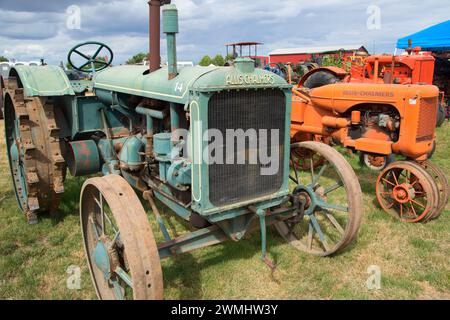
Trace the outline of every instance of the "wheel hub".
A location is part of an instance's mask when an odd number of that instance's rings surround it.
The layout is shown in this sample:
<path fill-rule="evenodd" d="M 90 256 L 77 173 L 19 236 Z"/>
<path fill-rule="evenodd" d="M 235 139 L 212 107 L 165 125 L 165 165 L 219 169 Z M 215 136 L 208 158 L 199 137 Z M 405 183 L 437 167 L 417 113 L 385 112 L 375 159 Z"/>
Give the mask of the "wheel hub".
<path fill-rule="evenodd" d="M 119 255 L 114 245 L 112 245 L 110 240 L 107 236 L 103 235 L 97 242 L 96 246 L 93 253 L 96 266 L 104 273 L 106 279 L 110 279 L 111 275 L 114 271 L 120 264 L 120 260 Z"/>
<path fill-rule="evenodd" d="M 105 279 L 109 279 L 111 271 L 110 257 L 107 249 L 105 243 L 101 240 L 99 241 L 98 241 L 94 250 L 93 253 L 95 264 L 99 270 L 101 270 L 105 277 Z"/>
<path fill-rule="evenodd" d="M 310 207 L 311 203 L 311 199 L 308 193 L 303 191 L 298 194 L 298 198 L 304 202 L 304 209 L 308 209 Z"/>
<path fill-rule="evenodd" d="M 305 204 L 304 210 L 305 208 L 305 215 L 313 215 L 317 206 L 318 200 L 318 196 L 312 188 L 308 186 L 298 186 L 294 192 L 300 199 L 304 200 Z"/>
<path fill-rule="evenodd" d="M 397 186 L 393 189 L 393 198 L 398 202 L 403 204 L 408 202 L 415 198 L 415 192 L 414 187 L 410 185 L 405 183 Z"/>

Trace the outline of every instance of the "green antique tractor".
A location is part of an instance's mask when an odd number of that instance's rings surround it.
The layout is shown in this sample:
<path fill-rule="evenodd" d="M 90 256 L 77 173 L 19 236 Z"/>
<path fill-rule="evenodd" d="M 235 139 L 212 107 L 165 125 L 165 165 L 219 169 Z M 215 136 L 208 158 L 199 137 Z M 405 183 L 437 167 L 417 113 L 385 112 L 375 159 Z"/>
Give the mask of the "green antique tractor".
<path fill-rule="evenodd" d="M 110 67 L 113 52 L 104 44 L 92 42 L 74 47 L 69 54 L 69 62 L 76 70 L 92 72 L 92 80 L 70 80 L 61 68 L 52 66 L 18 66 L 13 68 L 5 88 L 4 101 L 7 151 L 18 204 L 30 224 L 37 223 L 42 212 L 57 212 L 68 170 L 72 176 L 94 176 L 85 181 L 80 196 L 80 217 L 85 251 L 93 282 L 100 299 L 163 299 L 161 259 L 230 240 L 239 242 L 249 231 L 258 230 L 261 235 L 262 260 L 271 267 L 275 267 L 267 253 L 266 227 L 273 225 L 283 238 L 297 249 L 321 256 L 329 256 L 345 248 L 357 236 L 362 214 L 362 194 L 355 172 L 340 154 L 328 146 L 313 141 L 290 146 L 291 86 L 274 74 L 255 68 L 252 59 L 237 59 L 231 67 L 177 67 L 176 50 L 176 35 L 178 31 L 178 12 L 174 4 L 152 0 L 150 4 L 151 32 L 150 68 L 143 66 L 124 66 Z M 157 202 L 166 206 L 179 218 L 196 230 L 176 238 L 169 231 L 158 209 Z M 163 27 L 167 38 L 168 66 L 161 69 L 159 47 L 160 8 L 163 3 Z M 165 240 L 157 245 L 145 210 L 137 193 L 148 203 Z M 295 150 L 296 160 L 300 152 L 305 166 L 291 166 L 291 150 Z M 83 52 L 87 45 L 97 47 L 92 53 Z M 106 50 L 110 57 L 99 59 L 101 50 Z M 77 65 L 76 58 L 85 60 Z"/>

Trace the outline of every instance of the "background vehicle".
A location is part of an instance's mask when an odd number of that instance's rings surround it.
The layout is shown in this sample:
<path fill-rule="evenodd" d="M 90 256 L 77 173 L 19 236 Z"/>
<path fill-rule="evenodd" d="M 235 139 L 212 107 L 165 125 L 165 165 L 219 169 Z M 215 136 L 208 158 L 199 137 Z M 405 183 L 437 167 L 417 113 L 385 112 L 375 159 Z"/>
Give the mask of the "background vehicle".
<path fill-rule="evenodd" d="M 316 69 L 308 75 L 308 79 L 303 80 L 303 85 L 309 88 L 313 88 L 321 85 L 339 82 L 364 83 L 396 84 L 409 85 L 407 84 L 431 85 L 435 84 L 439 86 L 440 90 L 439 107 L 436 119 L 436 125 L 441 127 L 446 117 L 446 98 L 445 89 L 441 81 L 435 81 L 435 64 L 436 60 L 431 52 L 422 52 L 420 47 L 413 48 L 409 47 L 405 55 L 375 55 L 369 56 L 363 59 L 348 59 L 348 71 L 341 68 L 331 67 L 325 67 Z"/>

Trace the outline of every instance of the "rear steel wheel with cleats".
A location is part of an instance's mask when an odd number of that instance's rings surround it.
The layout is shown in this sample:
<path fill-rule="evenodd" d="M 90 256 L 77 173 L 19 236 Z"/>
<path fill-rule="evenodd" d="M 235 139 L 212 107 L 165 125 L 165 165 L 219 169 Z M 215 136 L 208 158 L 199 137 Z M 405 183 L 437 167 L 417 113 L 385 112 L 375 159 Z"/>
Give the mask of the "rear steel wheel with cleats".
<path fill-rule="evenodd" d="M 356 238 L 361 223 L 362 213 L 362 192 L 357 177 L 350 165 L 341 154 L 329 146 L 321 143 L 313 142 L 304 142 L 291 144 L 291 159 L 300 154 L 305 155 L 302 160 L 305 164 L 309 161 L 310 165 L 300 166 L 291 161 L 290 187 L 294 196 L 305 204 L 305 213 L 301 220 L 297 218 L 277 223 L 276 228 L 283 238 L 296 249 L 320 256 L 329 256 L 342 250 Z M 320 163 L 315 161 L 321 159 Z"/>
<path fill-rule="evenodd" d="M 18 87 L 16 79 L 12 78 L 8 82 L 8 94 L 5 100 L 5 133 L 8 157 L 11 173 L 13 180 L 15 192 L 20 208 L 26 216 L 30 224 L 36 223 L 38 212 L 55 212 L 58 208 L 61 196 L 64 191 L 63 183 L 66 170 L 66 166 L 62 155 L 59 137 L 59 129 L 55 121 L 53 102 L 47 98 L 26 98 L 22 89 Z"/>
<path fill-rule="evenodd" d="M 117 175 L 110 175 L 103 177 L 93 178 L 86 181 L 81 192 L 80 203 L 80 216 L 86 256 L 92 279 L 97 294 L 100 299 L 111 300 L 123 300 L 127 299 L 144 300 L 158 300 L 163 298 L 163 284 L 162 271 L 157 246 L 145 212 L 137 196 L 125 179 Z"/>

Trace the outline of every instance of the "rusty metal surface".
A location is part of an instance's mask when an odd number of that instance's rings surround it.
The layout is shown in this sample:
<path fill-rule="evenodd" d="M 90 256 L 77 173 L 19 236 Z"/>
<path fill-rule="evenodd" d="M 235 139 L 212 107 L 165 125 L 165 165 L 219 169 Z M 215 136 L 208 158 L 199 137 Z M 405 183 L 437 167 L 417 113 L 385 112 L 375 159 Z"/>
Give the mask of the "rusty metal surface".
<path fill-rule="evenodd" d="M 19 120 L 20 138 L 19 144 L 24 151 L 24 156 L 22 160 L 25 168 L 26 182 L 28 197 L 27 203 L 22 203 L 21 206 L 29 220 L 35 220 L 37 213 L 46 211 L 55 212 L 58 208 L 61 196 L 64 191 L 63 183 L 66 171 L 66 166 L 62 154 L 59 136 L 59 129 L 55 121 L 54 108 L 52 101 L 48 98 L 25 98 L 23 89 L 19 88 L 16 79 L 11 78 L 8 82 L 8 93 L 12 101 L 16 116 Z M 18 193 L 23 192 L 19 189 Z"/>
<path fill-rule="evenodd" d="M 110 211 L 120 233 L 120 240 L 123 244 L 122 258 L 128 262 L 122 267 L 129 270 L 133 284 L 133 298 L 137 300 L 158 300 L 163 299 L 163 281 L 159 255 L 157 246 L 145 212 L 137 196 L 125 179 L 117 175 L 111 175 L 103 177 L 98 177 L 87 180 L 83 186 L 80 199 L 80 216 L 85 248 L 92 279 L 100 299 L 115 299 L 114 292 L 105 281 L 101 272 L 95 265 L 92 255 L 95 244 L 90 231 L 89 218 L 94 216 L 96 203 L 93 197 L 97 197 L 101 194 Z"/>

